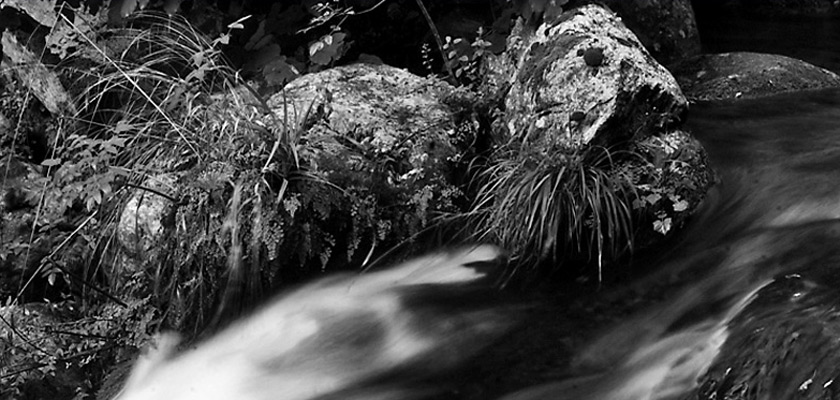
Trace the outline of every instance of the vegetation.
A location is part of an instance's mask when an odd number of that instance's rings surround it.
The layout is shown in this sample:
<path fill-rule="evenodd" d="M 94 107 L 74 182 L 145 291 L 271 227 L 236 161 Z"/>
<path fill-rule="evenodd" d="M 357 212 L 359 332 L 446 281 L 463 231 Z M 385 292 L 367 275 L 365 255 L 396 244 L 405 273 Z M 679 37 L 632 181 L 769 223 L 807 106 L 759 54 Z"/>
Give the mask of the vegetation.
<path fill-rule="evenodd" d="M 296 77 L 337 65 L 352 51 L 350 32 L 343 28 L 356 16 L 379 9 L 383 1 L 357 11 L 336 1 L 277 5 L 254 17 L 229 8 L 222 18 L 204 18 L 221 12 L 211 6 L 186 17 L 135 11 L 136 2 L 117 1 L 108 9 L 54 7 L 48 2 L 12 2 L 8 7 L 35 20 L 39 39 L 28 46 L 45 52 L 38 60 L 53 69 L 74 99 L 56 118 L 29 128 L 17 123 L 11 138 L 9 160 L 26 156 L 39 166 L 14 175 L 20 181 L 6 193 L 5 212 L 15 216 L 19 233 L 0 254 L 4 266 L 26 264 L 7 306 L 46 297 L 51 304 L 32 316 L 20 307 L 0 308 L 8 336 L 0 338 L 0 347 L 7 356 L 0 365 L 0 395 L 19 395 L 29 382 L 49 380 L 70 371 L 84 377 L 75 398 L 89 398 L 110 365 L 130 359 L 155 331 L 173 329 L 195 338 L 212 331 L 258 303 L 269 292 L 320 273 L 360 265 L 396 246 L 453 220 L 435 215 L 454 216 L 456 223 L 467 221 L 465 236 L 471 241 L 493 241 L 511 250 L 515 260 L 504 281 L 520 275 L 539 276 L 546 262 L 593 261 L 600 272 L 604 261 L 633 247 L 633 206 L 641 200 L 632 188 L 635 181 L 614 168 L 615 159 L 640 156 L 596 147 L 548 154 L 517 140 L 481 145 L 480 111 L 466 88 L 447 99 L 461 130 L 428 134 L 448 137 L 461 153 L 451 155 L 426 139 L 409 138 L 384 146 L 376 145 L 365 130 L 342 136 L 324 127 L 325 112 L 315 102 L 299 110 L 283 105 L 282 118 L 263 99 Z M 501 49 L 511 16 L 558 13 L 565 2 L 492 2 L 510 7 L 495 16 L 496 26 L 460 37 L 441 36 L 425 3 L 415 0 L 432 33 L 419 57 L 427 71 L 468 87 L 481 81 L 481 57 Z M 474 185 L 425 173 L 437 167 L 425 153 L 442 153 L 455 171 L 472 162 Z M 40 131 L 44 139 L 21 150 L 19 136 Z M 35 121 L 30 103 L 14 104 L 22 120 Z M 363 179 L 349 172 L 353 166 L 371 171 Z M 209 26 L 212 39 L 197 31 L 196 25 Z M 289 38 L 290 50 L 281 51 L 278 42 Z M 26 299 L 40 281 L 45 288 Z M 240 58 L 237 71 L 227 61 Z"/>
<path fill-rule="evenodd" d="M 503 148 L 495 153 L 489 166 L 480 173 L 478 194 L 472 211 L 467 214 L 479 237 L 495 240 L 511 251 L 515 258 L 504 282 L 524 272 L 532 278 L 543 276 L 538 269 L 549 263 L 548 270 L 569 269 L 565 265 L 559 268 L 556 264 L 578 261 L 596 261 L 600 283 L 603 262 L 632 249 L 634 215 L 631 202 L 636 198 L 627 176 L 611 174 L 615 155 L 600 147 L 587 147 L 577 151 L 544 152 L 517 139 L 511 139 Z"/>
<path fill-rule="evenodd" d="M 381 152 L 360 140 L 338 141 L 331 132 L 310 129 L 323 117 L 314 107 L 285 114 L 290 118 L 279 120 L 257 93 L 244 85 L 244 79 L 224 62 L 222 48 L 245 20 L 234 21 L 213 40 L 208 40 L 181 17 L 137 12 L 116 21 L 104 11 L 53 9 L 45 4 L 20 3 L 18 11 L 50 24 L 44 47 L 58 59 L 56 71 L 75 101 L 53 124 L 40 170 L 23 175 L 18 188 L 23 210 L 34 209 L 34 217 L 22 223 L 31 234 L 17 236 L 2 256 L 8 265 L 33 264 L 7 304 L 18 304 L 39 280 L 48 282 L 42 293 L 57 305 L 43 310 L 44 318 L 21 327 L 16 307 L 5 308 L 4 324 L 11 336 L 0 339 L 9 356 L 0 375 L 4 395 L 20 395 L 31 381 L 61 381 L 55 377 L 74 370 L 89 377 L 76 394 L 79 399 L 90 395 L 106 366 L 132 357 L 132 352 L 159 330 L 174 329 L 196 337 L 250 308 L 273 288 L 325 270 L 355 264 L 426 229 L 435 210 L 453 212 L 458 191 L 450 191 L 441 198 L 431 194 L 433 182 L 420 181 L 411 191 L 383 192 L 384 181 L 422 167 L 407 141 Z M 339 142 L 346 153 L 376 165 L 368 181 L 354 182 L 338 173 L 342 166 L 323 165 L 323 149 L 316 143 Z M 341 55 L 341 36 L 334 31 L 307 45 L 311 70 L 334 64 Z M 141 197 L 158 205 L 158 221 L 149 221 L 125 206 Z M 262 84 L 278 85 L 294 76 L 276 77 L 277 65 L 262 68 Z M 66 320 L 76 321 L 58 338 L 51 330 Z M 133 213 L 137 232 L 125 232 L 126 215 Z M 32 346 L 41 349 L 37 358 L 29 357 Z M 125 240 L 139 242 L 126 248 Z"/>

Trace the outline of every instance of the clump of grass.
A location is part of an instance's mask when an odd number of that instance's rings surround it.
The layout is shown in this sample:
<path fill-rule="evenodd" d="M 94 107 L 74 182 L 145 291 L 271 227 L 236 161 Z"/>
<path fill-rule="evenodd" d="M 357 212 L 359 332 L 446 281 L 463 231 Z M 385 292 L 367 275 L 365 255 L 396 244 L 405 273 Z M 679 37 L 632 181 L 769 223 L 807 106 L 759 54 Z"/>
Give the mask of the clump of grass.
<path fill-rule="evenodd" d="M 493 241 L 512 252 L 511 267 L 503 279 L 504 284 L 518 274 L 540 273 L 540 267 L 549 264 L 550 268 L 569 268 L 563 262 L 582 258 L 595 263 L 600 283 L 604 262 L 621 253 L 632 249 L 633 239 L 632 187 L 623 179 L 609 174 L 615 154 L 602 147 L 591 146 L 579 151 L 550 153 L 519 151 L 520 146 L 509 145 L 506 149 L 496 153 L 489 167 L 478 174 L 478 192 L 475 202 L 468 216 L 480 239 Z"/>

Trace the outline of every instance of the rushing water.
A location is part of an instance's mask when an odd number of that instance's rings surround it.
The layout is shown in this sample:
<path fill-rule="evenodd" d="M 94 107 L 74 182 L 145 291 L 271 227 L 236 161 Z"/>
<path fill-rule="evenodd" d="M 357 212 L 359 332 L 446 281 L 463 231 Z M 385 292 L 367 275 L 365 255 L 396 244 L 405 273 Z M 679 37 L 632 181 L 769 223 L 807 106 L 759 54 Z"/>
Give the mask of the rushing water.
<path fill-rule="evenodd" d="M 640 290 L 665 282 L 678 288 L 666 299 L 608 329 L 575 355 L 563 381 L 546 383 L 510 394 L 492 393 L 481 398 L 512 400 L 599 400 L 840 398 L 840 340 L 840 129 L 840 91 L 822 91 L 731 103 L 694 106 L 689 126 L 706 147 L 720 179 L 678 243 L 650 267 L 651 275 L 629 284 Z M 461 265 L 497 258 L 497 250 L 487 246 L 428 256 L 378 273 L 330 278 L 284 296 L 192 350 L 176 353 L 171 342 L 139 361 L 121 399 L 371 399 L 448 398 L 436 382 L 447 379 L 441 373 L 479 351 L 494 352 L 493 341 L 510 320 L 512 308 L 488 303 L 464 284 L 477 281 L 484 273 Z M 555 346 L 550 337 L 535 344 L 546 347 Z M 514 368 L 501 362 L 493 368 Z"/>
<path fill-rule="evenodd" d="M 584 375 L 515 393 L 504 400 L 570 399 L 636 400 L 649 399 L 745 399 L 840 398 L 833 380 L 840 379 L 840 364 L 836 353 L 840 348 L 840 234 L 840 91 L 822 91 L 780 96 L 769 99 L 693 107 L 689 126 L 707 149 L 721 179 L 683 239 L 657 269 L 651 280 L 684 278 L 688 282 L 682 291 L 662 304 L 623 321 L 577 354 L 571 368 L 588 372 Z"/>

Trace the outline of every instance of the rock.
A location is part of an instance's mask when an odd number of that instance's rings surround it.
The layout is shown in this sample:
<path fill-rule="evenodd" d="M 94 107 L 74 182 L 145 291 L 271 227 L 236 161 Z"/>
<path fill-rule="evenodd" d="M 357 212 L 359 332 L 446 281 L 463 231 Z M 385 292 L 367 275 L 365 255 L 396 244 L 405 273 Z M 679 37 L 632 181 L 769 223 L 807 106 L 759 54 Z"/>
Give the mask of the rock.
<path fill-rule="evenodd" d="M 656 62 L 615 14 L 599 6 L 587 6 L 565 13 L 558 24 L 540 26 L 533 35 L 511 38 L 509 48 L 516 53 L 515 74 L 510 74 L 507 83 L 511 87 L 505 99 L 505 125 L 510 136 L 530 136 L 553 142 L 563 148 L 574 149 L 587 144 L 608 145 L 637 136 L 642 137 L 681 124 L 687 109 L 687 102 L 676 82 L 666 69 Z M 585 114 L 583 119 L 573 119 L 581 113 Z M 499 71 L 503 76 L 507 71 Z"/>
<path fill-rule="evenodd" d="M 623 159 L 615 166 L 614 175 L 626 177 L 635 189 L 636 198 L 632 204 L 634 209 L 642 210 L 639 223 L 644 229 L 639 229 L 635 238 L 635 247 L 642 248 L 654 245 L 663 238 L 679 230 L 705 198 L 706 191 L 715 181 L 715 177 L 710 167 L 706 152 L 701 143 L 687 132 L 680 130 L 674 130 L 660 135 L 653 135 L 635 142 L 631 146 L 634 152 L 643 156 Z"/>
<path fill-rule="evenodd" d="M 657 61 L 667 66 L 675 62 L 700 53 L 700 39 L 693 9 L 690 0 L 608 0 L 601 2 L 620 16 L 625 25 L 634 33 L 645 47 Z M 571 6 L 579 2 L 572 1 Z"/>
<path fill-rule="evenodd" d="M 822 399 L 837 398 L 836 380 L 840 370 L 840 344 L 837 333 L 840 329 L 836 311 L 840 301 L 836 288 L 839 281 L 836 268 L 820 265 L 807 267 L 810 271 L 777 277 L 774 281 L 760 290 L 757 296 L 728 326 L 729 333 L 718 355 L 708 370 L 699 380 L 699 388 L 687 398 L 702 400 L 721 399 L 741 400 L 762 398 L 773 399 Z"/>
<path fill-rule="evenodd" d="M 485 65 L 489 71 L 480 89 L 488 96 L 499 99 L 501 117 L 494 122 L 496 136 L 503 138 L 492 161 L 493 181 L 503 177 L 510 183 L 489 187 L 485 201 L 492 202 L 493 196 L 510 209 L 497 212 L 483 226 L 484 234 L 490 234 L 493 229 L 504 231 L 501 242 L 523 257 L 545 257 L 559 253 L 566 257 L 590 245 L 589 259 L 609 257 L 606 247 L 626 248 L 626 235 L 638 235 L 640 245 L 652 245 L 678 229 L 699 205 L 714 179 L 703 148 L 690 134 L 678 129 L 685 119 L 688 103 L 673 76 L 654 59 L 614 13 L 599 6 L 588 5 L 564 13 L 554 22 L 544 24 L 531 33 L 521 22 L 517 24 L 508 40 L 508 52 L 489 59 Z M 571 214 L 562 216 L 540 204 L 544 196 L 535 194 L 507 203 L 517 192 L 531 184 L 542 193 L 541 182 L 567 179 L 558 207 L 573 203 Z M 532 211 L 521 213 L 523 209 L 544 213 L 532 219 L 572 221 L 569 227 L 550 228 L 541 238 L 527 221 Z M 603 212 L 603 236 L 583 232 L 575 220 Z M 640 217 L 644 230 L 627 229 L 624 221 L 631 219 L 630 211 L 622 211 L 625 206 Z M 568 235 L 567 240 L 589 241 L 551 248 L 561 235 Z M 594 195 L 602 205 L 613 204 L 597 211 L 587 209 L 595 202 Z M 591 177 L 579 184 L 576 180 L 578 175 Z M 582 172 L 563 177 L 569 169 Z M 630 187 L 630 193 L 622 192 L 621 187 Z"/>
<path fill-rule="evenodd" d="M 141 186 L 144 188 L 136 188 L 124 204 L 116 226 L 116 236 L 120 246 L 120 251 L 113 260 L 113 268 L 109 270 L 112 287 L 116 288 L 121 295 L 128 296 L 136 294 L 123 290 L 123 285 L 136 279 L 136 274 L 149 266 L 151 260 L 159 260 L 160 253 L 166 250 L 162 243 L 165 232 L 165 226 L 168 221 L 171 226 L 171 220 L 177 210 L 176 202 L 172 195 L 180 192 L 183 188 L 183 183 L 179 183 L 175 174 L 165 174 L 147 179 Z"/>
<path fill-rule="evenodd" d="M 699 55 L 671 68 L 689 99 L 699 101 L 763 97 L 791 91 L 840 87 L 840 76 L 832 72 L 799 60 L 779 55 L 741 52 L 731 53 Z"/>
<path fill-rule="evenodd" d="M 163 226 L 164 218 L 173 205 L 172 198 L 165 197 L 176 190 L 176 177 L 171 175 L 162 175 L 147 180 L 140 188 L 136 189 L 124 206 L 117 227 L 117 236 L 125 251 L 133 257 L 141 260 L 148 258 L 148 252 L 153 250 L 156 244 L 162 236 L 164 231 Z"/>
<path fill-rule="evenodd" d="M 267 102 L 280 121 L 289 121 L 290 129 L 307 142 L 304 169 L 318 174 L 357 198 L 369 200 L 383 229 L 377 233 L 379 240 L 400 240 L 416 233 L 428 225 L 433 213 L 459 210 L 464 199 L 458 184 L 465 180 L 458 169 L 477 129 L 475 121 L 465 112 L 473 101 L 466 91 L 456 89 L 443 81 L 419 77 L 403 70 L 385 65 L 353 64 L 303 76 L 287 85 L 282 92 L 271 97 Z"/>

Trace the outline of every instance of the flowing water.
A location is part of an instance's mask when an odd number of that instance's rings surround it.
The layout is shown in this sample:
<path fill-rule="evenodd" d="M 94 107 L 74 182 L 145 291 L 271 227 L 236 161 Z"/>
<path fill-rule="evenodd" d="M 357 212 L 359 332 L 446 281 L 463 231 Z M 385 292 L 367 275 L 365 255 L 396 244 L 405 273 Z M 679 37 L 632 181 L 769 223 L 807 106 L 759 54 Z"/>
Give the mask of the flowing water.
<path fill-rule="evenodd" d="M 840 90 L 779 96 L 769 99 L 694 106 L 689 126 L 707 149 L 720 179 L 678 242 L 648 268 L 649 275 L 626 284 L 641 291 L 664 283 L 675 288 L 666 299 L 623 319 L 576 352 L 561 381 L 549 382 L 505 395 L 511 388 L 481 395 L 480 399 L 527 400 L 599 400 L 840 398 L 833 381 L 840 380 Z M 498 258 L 497 249 L 484 246 L 432 255 L 376 273 L 328 278 L 287 294 L 191 350 L 176 353 L 172 340 L 163 340 L 160 349 L 139 360 L 120 399 L 372 399 L 451 398 L 441 388 L 448 372 L 477 352 L 494 352 L 506 345 L 496 340 L 518 311 L 513 307 L 487 303 L 487 293 L 469 290 L 485 273 L 463 265 Z M 532 345 L 546 350 L 556 345 L 550 334 Z M 513 374 L 515 361 L 491 366 Z"/>
<path fill-rule="evenodd" d="M 840 380 L 840 234 L 840 90 L 783 95 L 768 99 L 692 107 L 689 126 L 706 148 L 721 180 L 711 193 L 682 240 L 655 269 L 655 274 L 634 284 L 642 288 L 658 280 L 682 281 L 685 288 L 665 301 L 619 323 L 574 356 L 571 368 L 572 378 L 527 389 L 503 398 L 507 400 L 552 400 L 737 399 L 840 398 L 834 380 Z M 587 371 L 575 377 L 574 370 Z"/>

